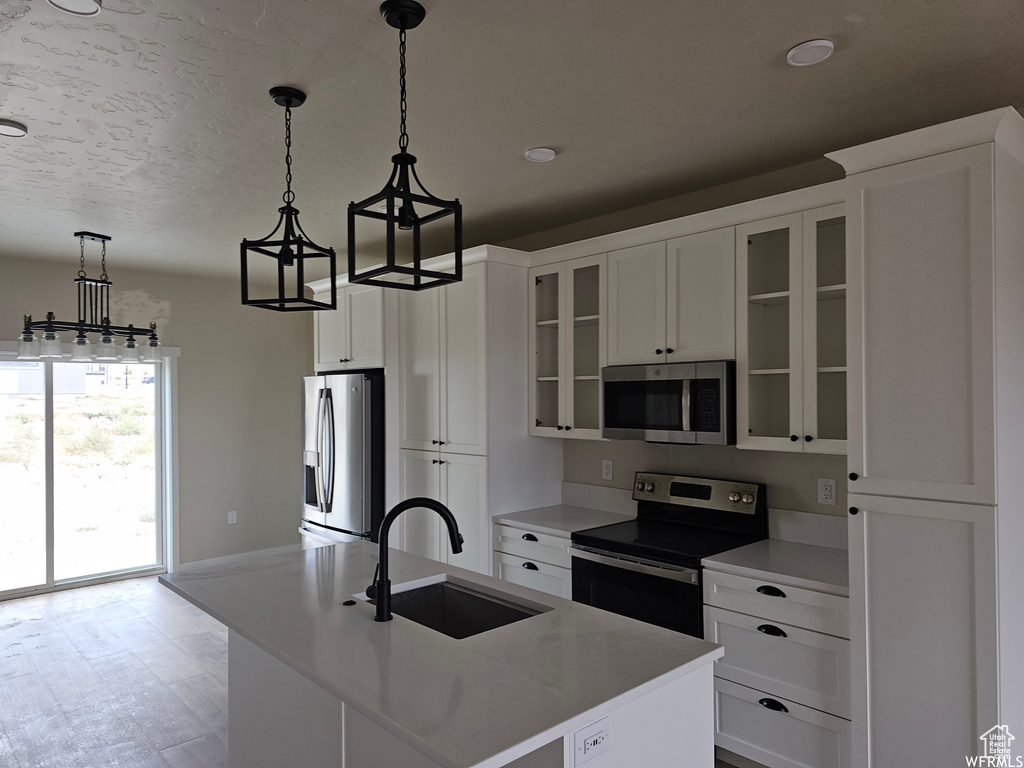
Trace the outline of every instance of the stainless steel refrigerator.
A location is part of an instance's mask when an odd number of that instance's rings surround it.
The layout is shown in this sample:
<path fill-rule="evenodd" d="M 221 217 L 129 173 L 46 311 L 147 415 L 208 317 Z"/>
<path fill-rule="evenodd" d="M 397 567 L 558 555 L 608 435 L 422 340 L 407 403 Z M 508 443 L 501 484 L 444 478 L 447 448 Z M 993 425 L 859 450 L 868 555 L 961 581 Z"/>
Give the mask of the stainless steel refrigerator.
<path fill-rule="evenodd" d="M 345 540 L 347 536 L 365 537 L 375 541 L 384 512 L 384 374 L 379 370 L 329 373 L 304 378 L 303 399 L 304 484 L 302 514 L 304 531 L 330 539 Z"/>

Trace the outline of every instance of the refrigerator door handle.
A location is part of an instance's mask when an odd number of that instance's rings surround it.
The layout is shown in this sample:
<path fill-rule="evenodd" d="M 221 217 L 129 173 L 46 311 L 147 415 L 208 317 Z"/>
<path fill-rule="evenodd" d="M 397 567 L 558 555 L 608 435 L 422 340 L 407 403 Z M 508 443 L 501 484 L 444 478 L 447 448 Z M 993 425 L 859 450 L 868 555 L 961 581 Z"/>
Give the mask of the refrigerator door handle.
<path fill-rule="evenodd" d="M 323 451 L 323 427 L 324 405 L 324 394 L 323 390 L 318 390 L 318 396 L 316 422 L 316 427 L 315 446 L 316 444 L 315 486 L 318 510 L 320 514 L 324 514 L 324 500 L 323 467 L 324 460 Z"/>
<path fill-rule="evenodd" d="M 324 390 L 325 396 L 325 426 L 327 449 L 327 471 L 325 475 L 325 500 L 324 504 L 326 514 L 331 514 L 333 506 L 335 478 L 335 428 L 332 391 L 329 387 Z"/>

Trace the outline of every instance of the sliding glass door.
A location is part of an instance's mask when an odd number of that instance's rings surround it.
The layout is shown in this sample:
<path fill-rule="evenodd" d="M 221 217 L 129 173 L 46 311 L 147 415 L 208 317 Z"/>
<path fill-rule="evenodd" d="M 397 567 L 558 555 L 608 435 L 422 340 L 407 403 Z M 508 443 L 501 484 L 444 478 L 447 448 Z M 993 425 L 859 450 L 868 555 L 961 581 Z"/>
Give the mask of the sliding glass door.
<path fill-rule="evenodd" d="M 113 574 L 158 568 L 164 564 L 160 469 L 161 390 L 158 365 L 57 362 L 0 361 L 0 593 L 51 586 Z"/>
<path fill-rule="evenodd" d="M 47 472 L 45 428 L 46 422 L 46 365 L 42 362 L 14 362 L 0 361 L 0 593 L 47 585 Z"/>

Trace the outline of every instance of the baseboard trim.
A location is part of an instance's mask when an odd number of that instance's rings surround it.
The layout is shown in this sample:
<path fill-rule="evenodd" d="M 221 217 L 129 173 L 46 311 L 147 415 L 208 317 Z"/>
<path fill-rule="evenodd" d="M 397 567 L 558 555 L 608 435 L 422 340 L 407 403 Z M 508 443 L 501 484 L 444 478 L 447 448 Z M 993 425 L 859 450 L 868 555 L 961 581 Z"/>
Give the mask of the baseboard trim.
<path fill-rule="evenodd" d="M 239 553 L 220 557 L 181 563 L 179 570 L 188 570 L 230 564 L 254 556 L 269 556 L 294 552 L 301 550 L 301 544 L 297 543 L 278 547 Z"/>

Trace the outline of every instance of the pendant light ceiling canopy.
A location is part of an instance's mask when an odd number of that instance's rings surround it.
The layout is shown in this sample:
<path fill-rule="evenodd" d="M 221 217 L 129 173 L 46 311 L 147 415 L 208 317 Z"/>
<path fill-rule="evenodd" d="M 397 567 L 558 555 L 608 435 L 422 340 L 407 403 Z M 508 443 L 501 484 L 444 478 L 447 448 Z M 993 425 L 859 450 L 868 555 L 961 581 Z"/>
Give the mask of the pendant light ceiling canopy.
<path fill-rule="evenodd" d="M 307 94 L 293 87 L 279 86 L 270 89 L 269 93 L 277 105 L 285 107 L 286 190 L 282 196 L 284 205 L 278 209 L 280 216 L 276 228 L 264 238 L 252 241 L 244 239 L 241 244 L 241 264 L 242 304 L 278 311 L 298 311 L 333 310 L 337 307 L 336 266 L 336 254 L 333 248 L 325 248 L 313 242 L 304 232 L 298 220 L 299 211 L 292 205 L 296 196 L 291 187 L 292 178 L 291 137 L 291 111 L 305 103 Z M 256 290 L 250 291 L 250 258 L 254 255 L 268 257 L 272 260 L 277 282 L 276 296 L 259 297 Z M 318 261 L 327 260 L 329 264 L 331 291 L 330 302 L 319 301 L 305 295 L 306 261 Z M 264 259 L 257 259 L 253 262 L 266 263 Z"/>
<path fill-rule="evenodd" d="M 380 14 L 389 25 L 399 30 L 400 78 L 400 107 L 401 121 L 398 153 L 392 156 L 393 168 L 389 180 L 380 191 L 360 202 L 352 202 L 348 209 L 348 282 L 411 290 L 419 290 L 462 280 L 462 208 L 458 199 L 446 200 L 431 195 L 422 184 L 415 170 L 416 157 L 408 152 L 406 81 L 406 32 L 417 27 L 427 15 L 424 7 L 414 0 L 386 0 L 380 7 Z M 444 272 L 423 268 L 422 263 L 422 229 L 436 222 L 452 227 L 451 236 L 455 261 L 454 272 Z M 368 220 L 383 223 L 386 242 L 385 264 L 370 267 L 360 272 L 356 269 L 356 222 Z"/>
<path fill-rule="evenodd" d="M 82 16 L 93 16 L 99 14 L 102 8 L 102 0 L 48 0 L 50 4 L 60 10 L 73 15 Z"/>

